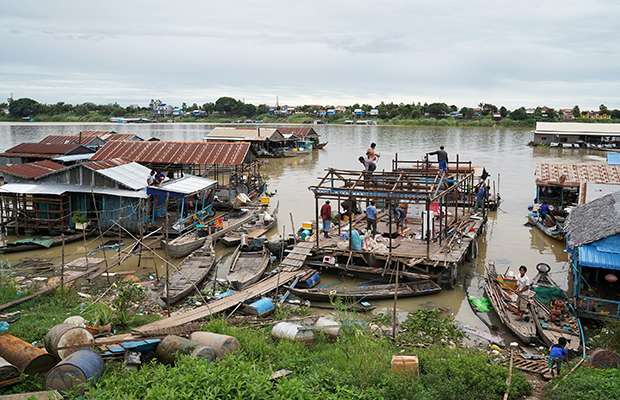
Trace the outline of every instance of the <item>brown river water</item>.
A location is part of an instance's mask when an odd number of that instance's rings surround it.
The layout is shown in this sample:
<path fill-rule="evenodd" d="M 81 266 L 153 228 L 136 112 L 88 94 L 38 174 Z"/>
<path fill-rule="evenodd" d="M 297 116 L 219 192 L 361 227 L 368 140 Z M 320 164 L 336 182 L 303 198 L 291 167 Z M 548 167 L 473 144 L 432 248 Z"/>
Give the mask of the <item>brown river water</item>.
<path fill-rule="evenodd" d="M 272 203 L 280 202 L 278 233 L 275 229 L 270 233 L 273 237 L 284 230 L 291 232 L 291 213 L 297 229 L 303 222 L 315 219 L 314 198 L 307 186 L 315 185 L 328 167 L 343 169 L 362 169 L 357 157 L 363 155 L 371 142 L 377 143 L 377 151 L 381 156 L 378 162 L 378 169 L 389 169 L 396 153 L 401 160 L 420 160 L 426 152 L 435 150 L 443 143 L 452 162 L 459 155 L 460 161 L 472 161 L 473 165 L 485 166 L 501 195 L 502 202 L 498 211 L 490 214 L 486 229 L 478 240 L 478 258 L 460 267 L 457 287 L 433 296 L 399 300 L 396 308 L 404 313 L 421 308 L 441 307 L 454 316 L 459 323 L 484 329 L 484 325 L 468 305 L 467 296 L 482 297 L 483 291 L 484 263 L 494 259 L 500 272 L 510 266 L 515 273 L 520 265 L 528 266 L 530 279 L 535 275 L 535 265 L 541 261 L 550 265 L 553 279 L 564 289 L 569 289 L 570 269 L 564 243 L 549 238 L 536 229 L 525 225 L 527 208 L 535 197 L 535 169 L 537 163 L 605 163 L 605 153 L 593 150 L 532 148 L 525 145 L 534 137 L 530 130 L 518 129 L 375 126 L 313 125 L 314 129 L 321 135 L 321 141 L 329 141 L 325 149 L 315 151 L 310 155 L 294 158 L 270 159 L 261 172 L 269 177 L 269 191 L 277 190 L 277 194 L 271 199 Z M 24 142 L 37 142 L 48 135 L 61 134 L 74 135 L 83 130 L 114 130 L 120 133 L 133 133 L 145 139 L 156 137 L 166 141 L 199 141 L 216 125 L 204 124 L 74 124 L 30 123 L 16 124 L 0 123 L 1 151 Z M 60 247 L 45 250 L 5 255 L 7 260 L 14 262 L 27 257 L 51 257 L 55 263 L 60 263 Z M 153 260 L 143 260 L 142 267 L 137 267 L 137 256 L 120 267 L 126 270 L 136 269 L 140 275 L 154 275 Z M 65 250 L 67 259 L 84 256 L 84 243 L 69 244 Z M 321 286 L 341 280 L 345 284 L 355 284 L 356 279 L 322 274 Z M 392 301 L 382 301 L 375 312 L 388 312 L 392 307 Z M 225 257 L 226 252 L 233 249 L 218 248 L 218 253 Z M 97 241 L 88 245 L 89 250 L 95 249 L 101 242 Z M 117 257 L 116 252 L 107 250 L 107 257 Z M 164 270 L 163 262 L 157 261 L 161 274 Z M 17 238 L 8 237 L 2 239 L 11 241 Z M 217 275 L 223 277 L 223 267 Z M 100 252 L 93 257 L 103 257 Z"/>

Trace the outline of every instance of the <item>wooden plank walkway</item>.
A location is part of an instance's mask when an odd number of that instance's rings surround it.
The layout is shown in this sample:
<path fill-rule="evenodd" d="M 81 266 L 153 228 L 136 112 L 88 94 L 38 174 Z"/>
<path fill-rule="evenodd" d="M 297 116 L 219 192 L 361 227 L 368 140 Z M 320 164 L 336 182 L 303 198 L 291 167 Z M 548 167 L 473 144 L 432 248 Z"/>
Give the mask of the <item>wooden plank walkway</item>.
<path fill-rule="evenodd" d="M 168 318 L 144 325 L 133 329 L 132 333 L 146 335 L 150 332 L 180 326 L 198 320 L 234 307 L 247 300 L 267 293 L 285 284 L 298 276 L 303 275 L 309 271 L 302 267 L 307 256 L 311 255 L 312 243 L 304 242 L 296 245 L 286 258 L 280 264 L 280 271 L 274 275 L 264 279 L 250 286 L 245 289 L 190 311 L 180 314 L 174 315 Z"/>

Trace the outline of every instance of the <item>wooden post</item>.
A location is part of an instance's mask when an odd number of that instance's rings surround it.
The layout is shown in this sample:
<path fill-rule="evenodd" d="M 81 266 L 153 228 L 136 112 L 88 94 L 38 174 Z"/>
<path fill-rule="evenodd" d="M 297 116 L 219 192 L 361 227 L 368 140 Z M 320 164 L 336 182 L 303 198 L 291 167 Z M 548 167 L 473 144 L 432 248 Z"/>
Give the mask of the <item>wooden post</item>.
<path fill-rule="evenodd" d="M 431 222 L 435 223 L 430 218 L 430 201 L 427 197 L 426 204 L 426 221 L 427 225 L 426 236 L 426 240 L 427 244 L 426 249 L 426 258 L 430 260 L 430 234 L 431 230 L 430 225 Z"/>
<path fill-rule="evenodd" d="M 105 244 L 103 240 L 103 236 L 100 224 L 99 212 L 96 204 L 96 200 L 92 184 L 91 185 L 91 195 L 92 195 L 95 212 L 97 219 L 97 223 L 99 232 L 99 236 L 102 244 L 102 250 L 106 267 L 106 274 L 107 282 L 110 283 L 109 272 L 109 267 L 107 258 L 104 246 Z M 119 244 L 119 256 L 120 254 L 120 242 Z M 89 267 L 87 258 L 87 268 Z M 121 206 L 122 204 L 122 197 L 121 199 Z M 119 222 L 120 224 L 120 219 Z"/>
<path fill-rule="evenodd" d="M 166 302 L 167 306 L 168 318 L 170 317 L 170 306 L 169 285 L 169 253 L 168 249 L 169 237 L 168 239 L 169 233 L 169 216 L 167 211 L 169 198 L 169 192 L 166 196 L 165 207 L 165 231 L 166 249 L 165 253 L 166 263 Z"/>
<path fill-rule="evenodd" d="M 392 332 L 394 338 L 396 334 L 396 310 L 398 293 L 399 277 L 399 272 L 400 268 L 399 265 L 400 263 L 397 259 L 396 264 L 396 281 L 394 295 L 393 312 L 393 316 L 392 317 L 393 321 Z M 388 267 L 386 264 L 386 271 Z"/>
<path fill-rule="evenodd" d="M 511 381 L 512 372 L 513 360 L 513 349 L 511 345 L 510 350 L 510 359 L 508 375 L 506 382 L 506 383 L 507 388 L 502 400 L 507 400 L 508 398 Z"/>
<path fill-rule="evenodd" d="M 319 221 L 319 212 L 318 205 L 319 207 L 318 198 L 315 194 L 315 208 L 316 228 L 316 233 L 315 231 L 316 237 L 316 244 L 318 250 L 320 247 L 320 240 Z"/>
<path fill-rule="evenodd" d="M 65 238 L 64 234 L 65 233 L 61 234 L 62 241 L 61 262 L 61 274 L 60 278 L 61 288 L 61 292 L 64 292 L 64 275 L 65 255 Z"/>

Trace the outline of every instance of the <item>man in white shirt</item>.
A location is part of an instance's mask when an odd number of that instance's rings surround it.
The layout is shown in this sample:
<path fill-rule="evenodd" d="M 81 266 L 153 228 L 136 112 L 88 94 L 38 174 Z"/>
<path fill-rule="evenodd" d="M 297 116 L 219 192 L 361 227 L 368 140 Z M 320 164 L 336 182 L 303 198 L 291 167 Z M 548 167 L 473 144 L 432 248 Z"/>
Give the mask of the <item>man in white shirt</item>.
<path fill-rule="evenodd" d="M 526 274 L 527 270 L 526 266 L 521 266 L 519 269 L 519 276 L 517 276 L 518 287 L 517 288 L 517 306 L 520 312 L 519 319 L 522 319 L 524 313 L 527 309 L 529 302 L 529 297 L 530 279 Z"/>

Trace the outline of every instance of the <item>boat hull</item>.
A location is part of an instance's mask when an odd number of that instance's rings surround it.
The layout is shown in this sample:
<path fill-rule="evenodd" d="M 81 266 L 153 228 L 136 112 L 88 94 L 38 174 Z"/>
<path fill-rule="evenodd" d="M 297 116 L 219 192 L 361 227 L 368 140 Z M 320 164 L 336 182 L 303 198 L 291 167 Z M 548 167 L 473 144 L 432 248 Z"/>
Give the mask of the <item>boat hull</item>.
<path fill-rule="evenodd" d="M 239 245 L 233 254 L 227 274 L 227 279 L 234 290 L 241 290 L 257 282 L 263 275 L 269 263 L 269 254 L 264 247 L 262 251 L 252 252 L 241 252 L 241 245 Z"/>
<path fill-rule="evenodd" d="M 396 285 L 392 284 L 386 285 L 377 285 L 362 287 L 330 288 L 318 289 L 308 289 L 288 288 L 292 294 L 303 299 L 314 301 L 330 302 L 330 299 L 337 297 L 353 301 L 389 299 L 394 298 Z M 434 294 L 442 291 L 441 287 L 434 282 L 429 280 L 412 282 L 399 284 L 397 294 L 397 298 L 403 298 L 421 296 Z"/>
<path fill-rule="evenodd" d="M 527 217 L 529 222 L 540 230 L 548 236 L 557 240 L 563 240 L 565 237 L 565 233 L 562 226 L 557 222 L 555 229 L 551 229 L 538 220 L 537 214 L 533 213 L 528 213 Z"/>

